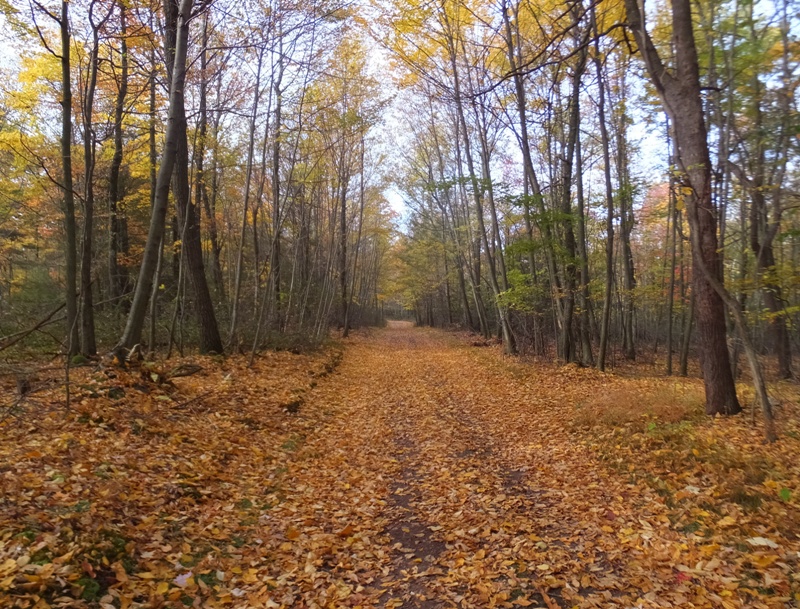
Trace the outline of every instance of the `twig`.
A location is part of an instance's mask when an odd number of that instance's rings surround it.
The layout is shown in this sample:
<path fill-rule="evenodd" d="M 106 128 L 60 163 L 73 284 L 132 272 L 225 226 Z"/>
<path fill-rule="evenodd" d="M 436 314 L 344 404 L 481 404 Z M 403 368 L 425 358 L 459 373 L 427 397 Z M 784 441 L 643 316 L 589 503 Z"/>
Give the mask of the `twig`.
<path fill-rule="evenodd" d="M 543 586 L 537 584 L 537 590 L 542 597 L 542 598 L 549 609 L 560 609 L 559 604 L 554 601 L 547 593 Z"/>
<path fill-rule="evenodd" d="M 185 401 L 175 406 L 174 409 L 178 409 L 183 408 L 197 402 L 201 401 L 208 396 L 213 393 L 213 389 L 207 392 L 195 397 Z"/>

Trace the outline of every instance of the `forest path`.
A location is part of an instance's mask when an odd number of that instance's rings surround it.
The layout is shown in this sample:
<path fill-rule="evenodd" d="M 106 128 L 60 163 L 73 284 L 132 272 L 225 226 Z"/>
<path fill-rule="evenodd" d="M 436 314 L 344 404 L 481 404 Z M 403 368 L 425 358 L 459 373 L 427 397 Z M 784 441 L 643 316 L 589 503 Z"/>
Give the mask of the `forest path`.
<path fill-rule="evenodd" d="M 78 368 L 72 408 L 64 409 L 60 384 L 31 398 L 0 427 L 0 607 L 157 609 L 170 607 L 298 609 L 593 608 L 775 609 L 797 605 L 800 547 L 799 481 L 800 411 L 785 407 L 781 444 L 764 446 L 760 430 L 743 417 L 720 421 L 681 419 L 680 400 L 689 400 L 699 416 L 698 381 L 624 377 L 576 367 L 524 362 L 502 356 L 498 347 L 474 347 L 464 335 L 394 323 L 311 353 L 264 352 L 251 367 L 243 356 L 197 358 L 204 372 L 167 383 L 153 381 L 153 368 Z"/>
<path fill-rule="evenodd" d="M 306 555 L 306 582 L 294 581 L 303 590 L 325 571 L 326 582 L 342 577 L 347 584 L 328 587 L 338 606 L 427 608 L 512 606 L 554 607 L 628 605 L 653 587 L 646 572 L 628 565 L 634 557 L 619 540 L 618 531 L 632 526 L 639 529 L 663 507 L 652 496 L 632 495 L 624 480 L 598 464 L 587 450 L 570 439 L 564 420 L 564 400 L 576 399 L 554 371 L 506 362 L 492 350 L 472 348 L 445 332 L 414 328 L 408 323 L 390 322 L 388 327 L 352 341 L 336 374 L 313 391 L 313 405 L 326 411 L 329 419 L 308 438 L 302 467 L 291 466 L 286 488 L 301 489 L 303 497 L 287 496 L 286 509 L 298 510 L 296 522 L 316 498 L 318 509 L 334 500 L 337 536 L 351 548 L 352 562 L 324 556 L 322 537 L 311 534 L 297 556 Z M 320 510 L 303 522 L 318 524 Z"/>

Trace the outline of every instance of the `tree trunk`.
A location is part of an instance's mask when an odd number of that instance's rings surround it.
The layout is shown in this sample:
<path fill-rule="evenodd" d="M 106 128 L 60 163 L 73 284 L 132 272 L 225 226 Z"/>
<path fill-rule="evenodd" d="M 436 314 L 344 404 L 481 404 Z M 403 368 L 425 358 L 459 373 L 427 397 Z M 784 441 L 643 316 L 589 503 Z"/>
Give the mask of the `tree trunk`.
<path fill-rule="evenodd" d="M 195 310 L 200 328 L 200 341 L 199 348 L 201 353 L 220 353 L 224 351 L 205 273 L 201 239 L 199 210 L 191 199 L 189 180 L 189 157 L 187 127 L 184 96 L 179 96 L 177 100 L 176 114 L 179 118 L 178 127 L 176 158 L 173 170 L 173 187 L 179 222 L 182 228 L 181 249 L 185 257 L 189 277 L 193 288 Z M 177 48 L 171 44 L 173 39 L 177 39 L 180 16 L 179 0 L 165 0 L 165 11 L 167 24 L 165 37 L 167 65 L 178 68 L 172 49 Z M 184 20 L 183 27 L 188 30 L 188 23 Z"/>
<path fill-rule="evenodd" d="M 61 36 L 62 98 L 62 134 L 61 141 L 63 208 L 65 220 L 65 285 L 67 353 L 71 356 L 77 353 L 80 347 L 79 340 L 77 283 L 77 237 L 71 155 L 72 131 L 72 106 L 70 48 L 69 2 L 63 0 L 61 6 L 60 32 Z"/>
<path fill-rule="evenodd" d="M 576 184 L 577 206 L 577 229 L 578 249 L 580 260 L 580 337 L 582 355 L 581 360 L 584 366 L 594 366 L 594 358 L 592 350 L 590 318 L 589 269 L 586 234 L 585 204 L 583 186 L 583 165 L 580 140 L 580 136 L 577 137 L 575 154 L 576 160 Z"/>
<path fill-rule="evenodd" d="M 577 141 L 579 137 L 580 121 L 580 96 L 581 80 L 585 69 L 587 54 L 584 47 L 579 53 L 572 77 L 572 90 L 568 102 L 569 116 L 566 149 L 561 168 L 561 182 L 562 186 L 560 208 L 563 217 L 564 235 L 564 244 L 566 259 L 564 271 L 564 289 L 562 327 L 560 354 L 563 360 L 567 362 L 575 361 L 577 354 L 573 338 L 573 320 L 575 304 L 575 292 L 577 271 L 575 261 L 577 257 L 571 194 L 571 189 L 573 174 L 573 166 Z M 573 12 L 573 23 L 577 29 L 580 18 L 576 8 Z M 574 35 L 579 41 L 579 31 Z"/>
<path fill-rule="evenodd" d="M 115 306 L 119 305 L 118 299 L 129 290 L 129 278 L 127 268 L 119 264 L 118 257 L 120 253 L 127 254 L 127 237 L 122 233 L 127 231 L 126 223 L 122 217 L 123 213 L 118 209 L 122 198 L 121 168 L 123 160 L 123 127 L 124 107 L 127 94 L 128 82 L 127 16 L 127 10 L 124 1 L 118 0 L 120 15 L 120 74 L 114 114 L 114 152 L 110 169 L 109 192 L 109 248 L 108 257 L 110 297 Z"/>
<path fill-rule="evenodd" d="M 601 143 L 603 151 L 605 194 L 605 200 L 607 209 L 606 222 L 606 279 L 604 301 L 600 332 L 600 342 L 597 363 L 597 368 L 601 371 L 605 370 L 606 359 L 610 326 L 610 316 L 612 300 L 614 243 L 614 212 L 613 189 L 611 178 L 611 164 L 608 132 L 606 123 L 605 102 L 606 85 L 602 67 L 599 45 L 596 39 L 594 60 L 598 83 L 598 119 L 601 135 Z"/>
<path fill-rule="evenodd" d="M 94 9 L 96 5 L 93 1 L 89 7 L 89 20 L 92 31 L 92 37 L 82 109 L 84 141 L 84 223 L 81 258 L 81 350 L 84 355 L 91 356 L 97 354 L 96 343 L 93 304 L 92 273 L 92 263 L 94 224 L 94 175 L 96 151 L 96 141 L 93 124 L 93 108 L 97 81 L 99 42 L 99 29 L 104 21 L 110 16 L 110 11 L 100 24 L 94 22 Z"/>
<path fill-rule="evenodd" d="M 281 272 L 282 220 L 280 178 L 281 135 L 283 104 L 283 93 L 282 84 L 284 69 L 282 38 L 279 37 L 278 72 L 274 79 L 273 86 L 275 98 L 274 121 L 274 129 L 272 153 L 272 238 L 270 249 L 270 276 L 273 294 L 272 299 L 275 309 L 275 318 L 280 328 L 281 310 Z"/>
<path fill-rule="evenodd" d="M 232 298 L 231 323 L 228 341 L 229 345 L 239 345 L 239 337 L 237 333 L 243 265 L 244 251 L 247 230 L 250 193 L 252 180 L 256 124 L 260 97 L 260 82 L 264 48 L 258 50 L 257 70 L 249 128 L 247 161 L 244 190 L 242 221 L 239 246 L 237 252 L 236 266 Z M 256 231 L 255 221 L 252 230 Z"/>
<path fill-rule="evenodd" d="M 345 158 L 344 148 L 347 140 L 343 138 L 342 149 L 340 156 L 339 206 L 338 205 L 339 217 L 339 274 L 341 306 L 341 317 L 343 328 L 343 335 L 346 336 L 348 332 L 347 324 L 348 320 L 348 310 L 349 306 L 347 282 L 347 193 L 350 176 L 349 173 L 349 168 L 345 167 Z"/>
<path fill-rule="evenodd" d="M 791 378 L 791 348 L 782 303 L 781 286 L 777 278 L 773 244 L 780 225 L 780 193 L 782 178 L 775 184 L 766 180 L 766 149 L 763 139 L 764 130 L 761 93 L 762 85 L 756 75 L 752 79 L 751 89 L 755 98 L 752 111 L 756 141 L 754 145 L 755 150 L 749 155 L 752 177 L 746 175 L 744 169 L 733 163 L 728 164 L 750 196 L 750 232 L 749 236 L 750 248 L 756 259 L 756 272 L 764 302 L 770 314 L 768 325 L 771 351 L 777 355 L 779 377 L 783 379 Z M 769 220 L 766 191 L 773 191 L 773 206 L 777 207 L 774 221 Z"/>
<path fill-rule="evenodd" d="M 479 234 L 485 250 L 489 267 L 490 284 L 495 297 L 495 302 L 502 334 L 504 351 L 508 354 L 516 354 L 516 347 L 508 318 L 507 307 L 499 301 L 501 290 L 496 265 L 485 224 L 483 204 L 483 189 L 480 184 L 473 160 L 470 146 L 469 135 L 463 104 L 459 74 L 456 59 L 456 52 L 453 32 L 448 31 L 448 41 L 449 58 L 453 74 L 453 80 L 457 121 L 460 125 L 460 136 L 463 136 L 463 148 L 472 188 Z M 442 12 L 442 17 L 449 30 L 450 26 L 446 12 Z"/>
<path fill-rule="evenodd" d="M 550 224 L 545 213 L 543 192 L 533 165 L 528 130 L 526 93 L 522 75 L 518 68 L 522 61 L 521 39 L 518 27 L 518 4 L 514 7 L 515 27 L 512 31 L 509 9 L 504 0 L 501 6 L 504 26 L 507 55 L 515 87 L 516 107 L 520 122 L 519 142 L 522 154 L 526 196 L 528 193 L 528 186 L 540 219 L 539 228 L 542 234 L 548 271 L 557 310 L 560 318 L 562 307 L 559 280 L 555 262 L 554 240 Z M 530 218 L 530 204 L 527 198 L 524 202 L 525 221 L 529 237 L 532 242 L 533 236 Z M 531 273 L 535 273 L 532 253 L 529 258 Z"/>
<path fill-rule="evenodd" d="M 208 224 L 209 238 L 211 246 L 212 264 L 212 275 L 220 302 L 225 303 L 226 299 L 225 284 L 221 264 L 221 254 L 222 248 L 219 241 L 219 232 L 216 215 L 216 206 L 219 186 L 218 163 L 219 137 L 219 128 L 221 117 L 221 111 L 217 109 L 212 124 L 212 141 L 210 174 L 211 178 L 210 185 L 210 195 L 208 187 L 204 189 L 203 198 L 203 203 Z M 221 74 L 217 76 L 216 87 L 216 100 L 220 99 L 221 84 L 222 78 Z"/>
<path fill-rule="evenodd" d="M 151 213 L 155 206 L 155 200 L 157 185 L 157 164 L 156 139 L 156 72 L 157 68 L 154 41 L 149 51 L 149 62 L 150 71 L 148 81 L 149 95 L 148 118 L 148 149 L 150 192 L 150 205 Z M 148 343 L 150 352 L 154 354 L 156 346 L 158 302 L 160 287 L 160 278 L 163 266 L 164 240 L 162 230 L 162 236 L 157 246 L 157 257 L 150 296 L 149 309 L 150 314 Z M 153 28 L 153 12 L 150 16 L 150 27 Z"/>
<path fill-rule="evenodd" d="M 208 46 L 209 16 L 210 10 L 206 10 L 203 15 L 203 26 L 201 42 L 198 122 L 194 155 L 196 171 L 194 197 L 198 218 L 203 215 L 201 210 L 205 210 L 209 226 L 209 237 L 212 253 L 211 259 L 212 277 L 217 297 L 224 302 L 224 288 L 219 257 L 219 246 L 217 236 L 216 219 L 211 211 L 208 192 L 207 173 L 205 167 L 205 155 L 208 148 L 208 110 L 207 106 L 208 88 Z M 212 165 L 212 171 L 216 171 L 216 166 Z"/>
<path fill-rule="evenodd" d="M 362 131 L 361 138 L 360 164 L 359 201 L 359 223 L 357 231 L 357 236 L 354 248 L 353 263 L 353 278 L 351 282 L 350 290 L 344 314 L 344 323 L 343 338 L 348 337 L 351 312 L 353 297 L 355 289 L 355 276 L 361 244 L 365 204 L 365 192 L 364 175 L 365 171 L 364 158 L 365 149 L 364 146 L 364 134 Z M 448 307 L 449 305 L 449 293 L 448 295 Z"/>
<path fill-rule="evenodd" d="M 694 305 L 695 299 L 693 293 L 689 301 L 688 313 L 685 318 L 685 326 L 683 329 L 679 367 L 679 375 L 682 377 L 688 377 L 688 363 L 691 340 L 692 331 L 694 323 Z"/>
<path fill-rule="evenodd" d="M 124 332 L 117 347 L 129 349 L 140 343 L 143 325 L 158 260 L 161 241 L 164 231 L 171 179 L 176 163 L 179 141 L 186 132 L 184 104 L 184 89 L 189 28 L 188 23 L 194 0 L 181 0 L 176 18 L 176 32 L 174 48 L 174 59 L 171 76 L 169 109 L 164 148 L 158 173 L 149 229 L 142 262 L 131 307 Z"/>
<path fill-rule="evenodd" d="M 670 263 L 668 297 L 667 324 L 667 348 L 666 375 L 670 377 L 673 373 L 673 346 L 674 334 L 673 330 L 674 318 L 674 301 L 675 281 L 676 277 L 675 270 L 677 249 L 676 244 L 676 239 L 678 234 L 676 225 L 679 218 L 676 207 L 673 172 L 670 172 L 668 200 L 668 221 L 667 238 L 670 243 L 670 252 L 669 257 Z M 671 141 L 670 144 L 670 166 L 672 166 L 672 158 Z"/>
<path fill-rule="evenodd" d="M 635 315 L 634 294 L 636 283 L 633 256 L 631 245 L 631 234 L 634 226 L 633 205 L 633 187 L 630 177 L 630 162 L 627 143 L 627 120 L 625 101 L 630 92 L 627 86 L 626 73 L 630 66 L 626 60 L 618 69 L 620 103 L 616 104 L 616 111 L 612 113 L 612 124 L 616 130 L 617 153 L 616 158 L 618 185 L 618 195 L 620 219 L 619 223 L 622 266 L 623 290 L 623 353 L 625 358 L 631 361 L 635 360 L 634 319 Z"/>
<path fill-rule="evenodd" d="M 700 87 L 698 60 L 694 38 L 690 0 L 674 0 L 672 7 L 673 39 L 676 57 L 674 74 L 666 69 L 645 27 L 637 0 L 625 0 L 629 24 L 633 32 L 651 78 L 674 125 L 677 161 L 690 192 L 687 196 L 687 209 L 692 236 L 693 286 L 695 301 L 695 315 L 699 337 L 700 358 L 706 394 L 706 413 L 711 414 L 735 414 L 741 411 L 731 370 L 726 338 L 724 299 L 711 284 L 716 281 L 721 285 L 721 264 L 718 256 L 716 214 L 711 197 L 710 160 Z"/>

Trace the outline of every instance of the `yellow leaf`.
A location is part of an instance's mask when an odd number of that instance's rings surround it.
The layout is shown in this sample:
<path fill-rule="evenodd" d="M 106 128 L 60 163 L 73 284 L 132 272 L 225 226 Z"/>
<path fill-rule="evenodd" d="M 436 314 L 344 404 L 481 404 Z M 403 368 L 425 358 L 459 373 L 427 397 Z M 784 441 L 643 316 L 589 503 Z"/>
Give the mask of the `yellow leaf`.
<path fill-rule="evenodd" d="M 752 556 L 749 561 L 760 568 L 765 568 L 771 565 L 778 560 L 778 556 L 774 554 L 770 555 Z"/>
<path fill-rule="evenodd" d="M 718 521 L 717 525 L 722 528 L 724 528 L 732 526 L 736 524 L 736 519 L 731 517 L 732 516 L 727 516 Z"/>
<path fill-rule="evenodd" d="M 75 550 L 73 550 L 61 556 L 54 559 L 53 562 L 56 564 L 62 564 L 66 563 L 71 560 L 75 552 Z"/>
<path fill-rule="evenodd" d="M 700 550 L 701 554 L 705 557 L 709 557 L 715 554 L 720 548 L 719 544 L 711 544 L 701 547 Z"/>

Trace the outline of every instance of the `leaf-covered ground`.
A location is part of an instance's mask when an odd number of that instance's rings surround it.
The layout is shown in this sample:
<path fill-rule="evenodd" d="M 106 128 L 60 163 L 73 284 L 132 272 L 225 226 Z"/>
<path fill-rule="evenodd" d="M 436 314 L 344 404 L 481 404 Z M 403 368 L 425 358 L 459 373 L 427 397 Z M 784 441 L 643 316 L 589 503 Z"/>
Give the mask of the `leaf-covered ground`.
<path fill-rule="evenodd" d="M 83 369 L 69 412 L 56 389 L 40 391 L 2 416 L 0 445 L 0 606 L 47 607 L 456 607 L 793 607 L 800 597 L 799 555 L 800 433 L 796 400 L 787 399 L 780 411 L 780 443 L 766 447 L 747 417 L 711 422 L 696 414 L 700 403 L 698 382 L 602 374 L 569 366 L 560 368 L 503 359 L 495 349 L 476 347 L 454 335 L 396 324 L 346 342 L 342 353 L 334 348 L 313 355 L 269 354 L 249 370 L 239 358 L 198 360 L 202 373 L 158 384 L 160 371 Z"/>

